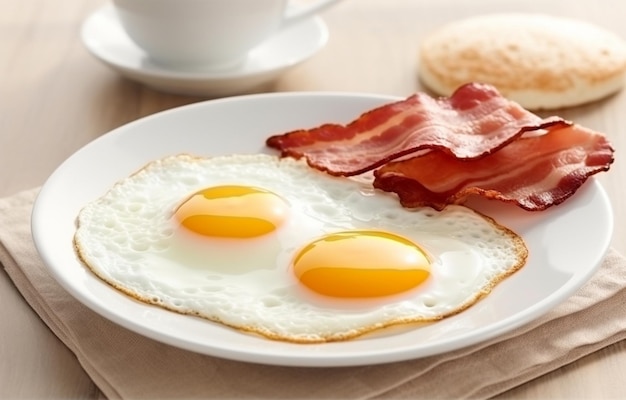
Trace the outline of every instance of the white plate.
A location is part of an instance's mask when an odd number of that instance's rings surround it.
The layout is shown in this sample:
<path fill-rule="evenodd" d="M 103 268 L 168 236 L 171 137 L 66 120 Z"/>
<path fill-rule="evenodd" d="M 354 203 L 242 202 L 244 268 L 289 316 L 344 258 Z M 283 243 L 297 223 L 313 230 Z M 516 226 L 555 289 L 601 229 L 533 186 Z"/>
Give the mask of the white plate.
<path fill-rule="evenodd" d="M 222 96 L 252 91 L 273 80 L 288 69 L 308 59 L 326 45 L 328 38 L 328 29 L 320 17 L 314 17 L 279 32 L 253 50 L 244 64 L 234 69 L 222 72 L 200 71 L 187 71 L 166 68 L 152 62 L 143 50 L 136 46 L 128 37 L 121 26 L 112 5 L 107 4 L 87 18 L 83 24 L 81 34 L 84 45 L 96 57 L 125 77 L 137 81 L 157 90 L 171 93 L 204 96 Z"/>
<path fill-rule="evenodd" d="M 269 135 L 328 122 L 347 123 L 362 112 L 395 98 L 381 96 L 334 93 L 281 93 L 241 96 L 199 103 L 167 111 L 135 121 L 100 137 L 77 152 L 62 164 L 45 183 L 35 203 L 32 219 L 32 227 L 35 244 L 52 274 L 66 290 L 87 306 L 120 325 L 154 339 L 200 353 L 249 362 L 294 366 L 344 366 L 382 363 L 423 357 L 453 350 L 495 337 L 536 318 L 567 298 L 593 274 L 608 248 L 613 226 L 612 210 L 606 194 L 597 180 L 592 178 L 568 201 L 546 211 L 533 213 L 491 201 L 476 201 L 473 205 L 523 236 L 530 250 L 530 257 L 526 266 L 497 286 L 489 296 L 461 314 L 421 328 L 392 330 L 350 341 L 326 344 L 300 345 L 267 340 L 197 318 L 181 315 L 137 302 L 106 285 L 89 272 L 77 261 L 72 244 L 75 217 L 86 203 L 104 194 L 115 182 L 137 170 L 153 159 L 182 152 L 206 155 L 265 152 L 264 139 Z"/>

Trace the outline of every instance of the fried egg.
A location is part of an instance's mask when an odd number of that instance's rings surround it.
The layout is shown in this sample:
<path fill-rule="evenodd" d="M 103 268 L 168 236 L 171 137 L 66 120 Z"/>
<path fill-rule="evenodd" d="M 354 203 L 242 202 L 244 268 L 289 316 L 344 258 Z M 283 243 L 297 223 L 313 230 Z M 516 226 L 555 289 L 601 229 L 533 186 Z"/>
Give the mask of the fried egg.
<path fill-rule="evenodd" d="M 74 242 L 79 258 L 97 276 L 119 290 L 139 300 L 181 313 L 198 316 L 242 331 L 256 333 L 272 339 L 301 343 L 316 343 L 348 339 L 392 325 L 436 321 L 465 309 L 490 292 L 497 283 L 524 265 L 528 252 L 521 237 L 489 218 L 463 206 L 452 205 L 439 212 L 429 208 L 403 209 L 392 194 L 380 192 L 363 182 L 328 175 L 308 167 L 304 161 L 265 155 L 234 155 L 205 158 L 182 154 L 153 161 L 132 175 L 118 182 L 103 196 L 86 205 L 78 215 Z"/>

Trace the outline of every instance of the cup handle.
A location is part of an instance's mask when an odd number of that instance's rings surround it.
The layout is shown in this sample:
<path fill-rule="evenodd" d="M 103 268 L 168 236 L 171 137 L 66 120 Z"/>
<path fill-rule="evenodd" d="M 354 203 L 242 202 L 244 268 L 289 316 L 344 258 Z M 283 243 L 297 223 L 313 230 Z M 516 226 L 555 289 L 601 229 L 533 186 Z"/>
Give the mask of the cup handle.
<path fill-rule="evenodd" d="M 282 22 L 283 27 L 291 25 L 309 17 L 336 3 L 341 0 L 319 0 L 317 1 L 311 2 L 307 6 L 297 7 L 288 6 Z"/>

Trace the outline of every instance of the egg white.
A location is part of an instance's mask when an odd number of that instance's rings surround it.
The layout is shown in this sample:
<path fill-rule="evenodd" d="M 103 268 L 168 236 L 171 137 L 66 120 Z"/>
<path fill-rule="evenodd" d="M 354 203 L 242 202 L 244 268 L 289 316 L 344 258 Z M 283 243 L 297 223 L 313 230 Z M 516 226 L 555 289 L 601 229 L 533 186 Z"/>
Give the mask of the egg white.
<path fill-rule="evenodd" d="M 156 160 L 115 185 L 103 196 L 85 206 L 79 213 L 74 241 L 79 258 L 100 278 L 119 290 L 140 300 L 181 313 L 195 315 L 245 331 L 254 332 L 270 338 L 301 343 L 312 343 L 347 339 L 387 326 L 404 323 L 435 321 L 463 310 L 491 291 L 498 282 L 525 264 L 527 249 L 519 236 L 489 218 L 462 206 L 450 206 L 440 212 L 427 208 L 408 210 L 401 207 L 393 195 L 377 191 L 367 184 L 344 178 L 333 177 L 310 168 L 302 161 L 268 155 L 236 155 L 202 158 L 182 154 Z M 289 270 L 291 258 L 298 249 L 322 235 L 348 229 L 379 229 L 405 236 L 425 248 L 433 259 L 431 275 L 425 283 L 400 295 L 374 299 L 338 299 L 316 295 L 301 285 Z M 290 206 L 287 222 L 274 232 L 254 239 L 225 239 L 199 238 L 180 230 L 171 218 L 175 208 L 192 193 L 204 188 L 226 184 L 246 185 L 263 188 L 282 196 Z"/>

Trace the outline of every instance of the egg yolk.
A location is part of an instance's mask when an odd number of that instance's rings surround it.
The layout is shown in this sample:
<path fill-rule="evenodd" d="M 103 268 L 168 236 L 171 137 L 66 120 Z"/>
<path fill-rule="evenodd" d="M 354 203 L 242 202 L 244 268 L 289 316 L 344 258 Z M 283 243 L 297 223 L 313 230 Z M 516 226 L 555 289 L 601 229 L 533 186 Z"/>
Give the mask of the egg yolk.
<path fill-rule="evenodd" d="M 420 285 L 430 274 L 430 261 L 424 250 L 408 239 L 388 232 L 364 230 L 356 230 L 329 234 L 314 241 L 303 248 L 294 258 L 292 264 L 293 271 L 301 283 L 310 289 L 323 295 L 345 298 L 379 297 L 401 293 Z"/>
<path fill-rule="evenodd" d="M 175 211 L 175 218 L 186 228 L 191 231 L 204 236 L 231 238 L 248 238 L 260 236 L 273 231 L 285 221 L 289 206 L 283 198 L 269 191 L 255 187 L 231 185 L 226 185 L 207 188 L 195 193 L 185 200 Z"/>

